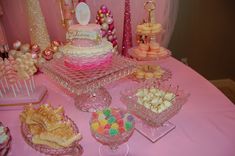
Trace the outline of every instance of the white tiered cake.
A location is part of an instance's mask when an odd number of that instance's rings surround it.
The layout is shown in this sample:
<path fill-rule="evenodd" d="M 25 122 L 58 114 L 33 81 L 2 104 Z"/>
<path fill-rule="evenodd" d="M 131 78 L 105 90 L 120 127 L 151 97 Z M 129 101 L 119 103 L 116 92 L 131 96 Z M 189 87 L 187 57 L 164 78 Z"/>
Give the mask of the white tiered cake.
<path fill-rule="evenodd" d="M 63 52 L 64 56 L 64 62 L 66 66 L 76 69 L 80 70 L 87 69 L 92 69 L 102 65 L 110 63 L 112 61 L 113 47 L 111 43 L 101 37 L 101 29 L 100 25 L 96 24 L 89 24 L 83 20 L 88 21 L 90 20 L 86 18 L 90 18 L 89 8 L 86 4 L 82 2 L 83 3 L 79 3 L 77 7 L 76 6 L 77 19 L 80 24 L 77 24 L 70 27 L 66 35 L 66 39 L 70 42 L 64 46 L 60 47 L 60 51 Z M 80 17 L 80 16 L 84 16 L 85 17 Z"/>

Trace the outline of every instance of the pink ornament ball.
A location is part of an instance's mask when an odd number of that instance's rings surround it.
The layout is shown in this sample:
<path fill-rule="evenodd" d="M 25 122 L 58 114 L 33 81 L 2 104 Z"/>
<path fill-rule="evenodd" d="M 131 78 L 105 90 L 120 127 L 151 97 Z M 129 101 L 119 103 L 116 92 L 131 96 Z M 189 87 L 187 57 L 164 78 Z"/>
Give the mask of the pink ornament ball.
<path fill-rule="evenodd" d="M 112 42 L 113 38 L 112 34 L 111 36 L 110 34 L 108 37 L 108 40 Z"/>
<path fill-rule="evenodd" d="M 113 36 L 116 32 L 116 29 L 114 28 L 112 31 Z"/>
<path fill-rule="evenodd" d="M 52 59 L 53 57 L 53 51 L 51 49 L 47 49 L 42 52 L 42 56 L 48 61 Z"/>
<path fill-rule="evenodd" d="M 106 31 L 102 29 L 101 32 L 102 37 L 105 37 L 107 33 Z"/>
<path fill-rule="evenodd" d="M 112 41 L 113 46 L 116 46 L 117 45 L 117 41 L 115 40 Z"/>
<path fill-rule="evenodd" d="M 105 14 L 106 14 L 108 10 L 106 9 L 102 9 L 102 13 Z"/>
<path fill-rule="evenodd" d="M 113 35 L 113 39 L 115 39 L 116 41 L 117 37 L 116 35 L 115 35 Z"/>
<path fill-rule="evenodd" d="M 113 23 L 113 19 L 111 17 L 107 17 L 107 22 L 108 24 L 112 24 Z"/>
<path fill-rule="evenodd" d="M 31 52 L 34 53 L 40 53 L 40 48 L 37 44 L 33 44 L 31 47 Z"/>
<path fill-rule="evenodd" d="M 36 53 L 32 53 L 32 59 L 37 59 L 38 58 L 38 54 Z"/>
<path fill-rule="evenodd" d="M 13 47 L 16 51 L 17 50 L 21 47 L 22 44 L 21 41 L 17 40 L 17 41 L 13 43 Z"/>
<path fill-rule="evenodd" d="M 100 14 L 100 17 L 103 18 L 104 16 L 104 14 Z"/>
<path fill-rule="evenodd" d="M 105 18 L 101 18 L 100 21 L 102 23 L 106 22 L 105 21 Z"/>
<path fill-rule="evenodd" d="M 112 31 L 110 30 L 108 30 L 107 35 L 112 35 Z"/>
<path fill-rule="evenodd" d="M 109 27 L 110 26 L 106 23 L 103 23 L 102 25 L 102 29 L 107 30 Z"/>
<path fill-rule="evenodd" d="M 109 30 L 113 30 L 114 28 L 114 24 L 113 23 L 109 25 Z"/>
<path fill-rule="evenodd" d="M 58 41 L 52 41 L 52 46 L 58 46 L 56 47 L 60 46 L 60 42 Z"/>
<path fill-rule="evenodd" d="M 117 50 L 117 45 L 112 47 L 115 48 L 113 49 Z"/>
<path fill-rule="evenodd" d="M 102 10 L 106 10 L 105 9 L 107 10 L 107 6 L 103 5 L 99 8 Z"/>

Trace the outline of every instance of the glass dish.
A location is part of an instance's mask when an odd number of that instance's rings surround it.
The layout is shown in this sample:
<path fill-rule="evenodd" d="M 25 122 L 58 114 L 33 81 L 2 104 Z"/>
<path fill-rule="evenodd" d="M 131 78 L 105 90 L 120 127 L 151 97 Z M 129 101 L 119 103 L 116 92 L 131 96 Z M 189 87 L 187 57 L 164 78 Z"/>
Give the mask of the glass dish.
<path fill-rule="evenodd" d="M 2 128 L 3 132 L 0 132 L 2 136 L 4 134 L 8 136 L 7 140 L 6 140 L 0 144 L 0 156 L 6 156 L 8 153 L 10 149 L 11 145 L 11 139 L 12 139 L 9 128 L 4 126 L 0 121 L 0 125 L 3 129 Z"/>
<path fill-rule="evenodd" d="M 45 145 L 38 144 L 34 144 L 32 141 L 32 135 L 29 130 L 27 124 L 23 123 L 21 123 L 21 132 L 26 143 L 36 150 L 42 153 L 49 155 L 74 155 L 78 156 L 82 155 L 83 151 L 83 149 L 81 145 L 79 144 L 79 140 L 73 142 L 71 146 L 59 149 L 54 149 Z M 66 120 L 70 121 L 73 124 L 71 124 L 75 133 L 79 133 L 79 131 L 76 125 L 70 118 L 66 116 L 65 119 Z"/>
<path fill-rule="evenodd" d="M 131 80 L 139 82 L 150 81 L 156 80 L 161 81 L 166 81 L 170 79 L 171 79 L 172 75 L 171 71 L 168 69 L 161 67 L 162 70 L 164 70 L 164 72 L 161 76 L 160 78 L 154 78 L 156 77 L 148 79 L 144 78 L 140 79 L 142 78 L 137 78 L 134 74 L 134 73 L 129 76 L 129 77 Z"/>
<path fill-rule="evenodd" d="M 134 59 L 138 61 L 153 61 L 165 59 L 171 56 L 171 51 L 163 47 L 161 47 L 166 53 L 166 55 L 165 55 L 160 56 L 159 54 L 159 56 L 155 58 L 147 57 L 141 58 L 137 56 L 134 52 L 134 49 L 137 47 L 132 47 L 134 48 L 130 48 L 128 51 L 128 55 Z"/>
<path fill-rule="evenodd" d="M 141 133 L 141 134 L 152 142 L 154 143 L 155 142 L 167 134 L 175 128 L 176 126 L 170 122 L 168 120 L 179 112 L 183 105 L 187 100 L 189 94 L 187 94 L 182 90 L 180 90 L 178 86 L 173 86 L 170 84 L 163 83 L 158 81 L 144 81 L 146 82 L 139 83 L 132 87 L 121 92 L 121 101 L 125 104 L 126 104 L 128 111 L 129 111 L 137 117 L 136 119 L 136 123 L 135 127 L 137 131 Z M 145 88 L 149 88 L 153 86 L 156 87 L 162 90 L 172 92 L 176 95 L 175 99 L 171 106 L 166 109 L 160 113 L 156 113 L 149 109 L 144 106 L 137 103 L 137 96 L 135 95 L 138 89 Z"/>
<path fill-rule="evenodd" d="M 187 94 L 182 90 L 180 90 L 178 86 L 174 86 L 170 84 L 162 83 L 161 83 L 157 81 L 145 81 L 147 82 L 140 83 L 133 86 L 132 87 L 121 92 L 121 101 L 127 106 L 128 110 L 129 111 L 139 118 L 146 122 L 146 124 L 151 125 L 149 126 L 157 127 L 163 125 L 163 123 L 167 121 L 172 117 L 177 114 L 183 105 L 187 100 L 189 94 Z M 138 89 L 149 88 L 151 87 L 155 87 L 160 89 L 164 91 L 168 91 L 174 93 L 176 96 L 174 101 L 171 106 L 162 112 L 160 113 L 156 113 L 149 109 L 137 103 L 137 96 L 135 95 Z"/>
<path fill-rule="evenodd" d="M 91 126 L 90 127 L 91 133 L 94 138 L 99 142 L 102 144 L 99 148 L 99 152 L 100 156 L 121 156 L 119 155 L 125 156 L 128 154 L 129 150 L 129 145 L 126 143 L 132 135 L 134 131 L 135 127 L 135 121 L 133 120 L 132 122 L 133 126 L 131 130 L 127 131 L 117 135 L 113 136 L 112 136 L 105 134 L 100 134 L 92 130 Z M 127 112 L 121 109 L 119 110 L 126 114 Z M 91 118 L 90 122 L 90 126 L 91 124 L 93 119 L 94 118 Z M 124 144 L 125 143 L 127 144 Z"/>
<path fill-rule="evenodd" d="M 98 109 L 102 109 L 109 106 L 111 104 L 112 98 L 108 91 L 105 88 L 101 87 L 92 92 L 82 94 L 74 97 L 75 103 L 75 105 L 79 110 L 93 112 Z"/>

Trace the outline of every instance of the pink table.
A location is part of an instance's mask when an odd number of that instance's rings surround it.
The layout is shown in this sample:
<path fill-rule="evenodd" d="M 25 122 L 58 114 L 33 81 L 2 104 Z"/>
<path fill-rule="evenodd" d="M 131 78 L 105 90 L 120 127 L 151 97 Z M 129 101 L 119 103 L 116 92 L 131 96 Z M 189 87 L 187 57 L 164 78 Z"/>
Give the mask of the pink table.
<path fill-rule="evenodd" d="M 155 143 L 152 143 L 136 131 L 129 141 L 130 151 L 129 156 L 182 156 L 235 156 L 235 108 L 232 102 L 228 100 L 225 96 L 206 80 L 201 76 L 181 63 L 172 58 L 170 58 L 161 62 L 162 66 L 168 68 L 173 72 L 172 83 L 177 84 L 183 89 L 191 94 L 188 101 L 177 115 L 171 119 L 171 122 L 175 124 L 176 128 L 167 135 Z M 38 82 L 47 86 L 49 91 L 46 101 L 55 106 L 63 105 L 67 115 L 73 119 L 78 126 L 83 136 L 81 144 L 84 148 L 84 156 L 98 156 L 98 151 L 99 143 L 94 140 L 90 134 L 88 122 L 90 114 L 79 111 L 75 108 L 73 99 L 68 96 L 45 76 L 42 74 L 36 77 Z M 0 111 L 0 121 L 10 128 L 13 139 L 12 147 L 9 156 L 16 156 L 20 155 L 25 156 L 38 156 L 43 154 L 36 151 L 26 144 L 23 139 L 20 132 L 20 126 L 19 117 L 20 110 L 13 111 Z M 131 85 L 131 80 L 123 79 L 107 86 L 107 87 L 113 99 L 112 104 L 116 106 L 125 107 L 119 100 L 120 97 L 119 92 L 126 86 Z"/>

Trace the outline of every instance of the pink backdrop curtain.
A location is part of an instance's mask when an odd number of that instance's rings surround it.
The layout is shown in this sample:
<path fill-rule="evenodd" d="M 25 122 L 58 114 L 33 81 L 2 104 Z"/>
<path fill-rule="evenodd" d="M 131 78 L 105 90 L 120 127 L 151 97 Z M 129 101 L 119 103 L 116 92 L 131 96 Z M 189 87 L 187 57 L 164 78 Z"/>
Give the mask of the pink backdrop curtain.
<path fill-rule="evenodd" d="M 2 17 L 4 12 L 3 11 L 2 5 L 0 3 L 0 46 L 3 45 L 7 44 L 6 36 L 3 24 L 2 23 Z"/>
<path fill-rule="evenodd" d="M 5 11 L 4 15 L 2 17 L 3 24 L 6 29 L 6 34 L 8 41 L 10 45 L 16 40 L 20 40 L 24 42 L 30 42 L 28 31 L 25 8 L 24 7 L 24 0 L 1 0 L 2 6 Z M 178 0 L 157 0 L 157 6 L 156 17 L 158 22 L 160 22 L 165 30 L 165 33 L 161 36 L 159 38 L 160 43 L 164 46 L 167 46 L 174 28 L 175 23 L 177 15 L 178 5 Z M 58 0 L 40 0 L 41 7 L 46 21 L 49 34 L 52 40 L 56 40 L 65 41 L 65 30 L 61 24 L 61 17 L 59 7 Z M 91 9 L 92 15 L 91 22 L 95 22 L 96 13 L 99 8 L 102 4 L 106 4 L 111 11 L 114 17 L 115 27 L 117 29 L 117 33 L 119 49 L 120 50 L 122 42 L 123 22 L 124 0 L 86 0 Z M 147 16 L 145 10 L 143 9 L 143 5 L 146 0 L 131 0 L 131 13 L 133 42 L 135 46 L 135 31 L 136 25 L 142 21 Z"/>

